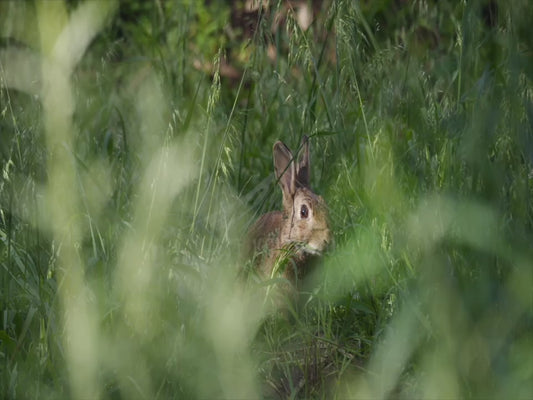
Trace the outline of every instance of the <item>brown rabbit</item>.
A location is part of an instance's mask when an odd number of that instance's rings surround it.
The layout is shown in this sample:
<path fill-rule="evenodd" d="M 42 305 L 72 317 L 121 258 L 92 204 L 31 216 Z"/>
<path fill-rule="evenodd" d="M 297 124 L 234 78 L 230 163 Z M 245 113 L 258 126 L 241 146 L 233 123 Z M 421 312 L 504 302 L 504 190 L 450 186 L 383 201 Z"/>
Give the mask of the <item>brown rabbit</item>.
<path fill-rule="evenodd" d="M 283 211 L 273 211 L 261 216 L 250 229 L 249 236 L 249 248 L 255 256 L 254 264 L 262 277 L 267 278 L 276 276 L 276 272 L 284 268 L 283 275 L 297 288 L 299 280 L 306 274 L 311 260 L 323 252 L 331 240 L 331 234 L 328 224 L 328 214 L 326 205 L 322 197 L 312 192 L 309 186 L 310 174 L 309 142 L 308 137 L 304 135 L 298 163 L 294 158 L 289 148 L 280 141 L 276 142 L 273 147 L 273 155 L 275 174 L 283 194 Z"/>

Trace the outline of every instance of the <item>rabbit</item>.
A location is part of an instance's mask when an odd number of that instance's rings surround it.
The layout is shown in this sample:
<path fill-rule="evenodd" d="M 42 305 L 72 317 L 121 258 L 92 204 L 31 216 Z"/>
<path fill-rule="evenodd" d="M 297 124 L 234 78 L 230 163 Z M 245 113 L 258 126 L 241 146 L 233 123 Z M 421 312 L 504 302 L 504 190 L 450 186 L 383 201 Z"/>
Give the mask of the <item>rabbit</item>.
<path fill-rule="evenodd" d="M 329 226 L 327 206 L 323 198 L 312 192 L 309 185 L 310 175 L 309 139 L 305 135 L 302 140 L 302 145 L 299 155 L 299 162 L 294 158 L 290 149 L 282 141 L 277 141 L 273 147 L 273 156 L 275 175 L 283 193 L 283 210 L 270 212 L 259 217 L 249 230 L 249 253 L 254 256 L 253 265 L 262 278 L 272 278 L 277 275 L 278 270 L 283 270 L 282 276 L 290 282 L 295 289 L 310 267 L 311 261 L 321 255 L 331 241 L 332 235 Z"/>

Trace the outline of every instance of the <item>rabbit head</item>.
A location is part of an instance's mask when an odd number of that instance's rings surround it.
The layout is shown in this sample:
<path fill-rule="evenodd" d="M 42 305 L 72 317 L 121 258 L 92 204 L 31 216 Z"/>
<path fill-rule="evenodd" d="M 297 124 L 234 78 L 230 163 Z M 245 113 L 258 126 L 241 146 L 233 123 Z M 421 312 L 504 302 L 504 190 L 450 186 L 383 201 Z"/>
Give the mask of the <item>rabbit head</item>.
<path fill-rule="evenodd" d="M 327 207 L 322 197 L 313 193 L 310 187 L 310 172 L 309 139 L 304 136 L 297 161 L 288 147 L 280 141 L 276 142 L 273 147 L 273 154 L 275 174 L 283 195 L 283 211 L 276 211 L 263 215 L 255 224 L 251 231 L 251 238 L 254 242 L 254 251 L 265 251 L 265 246 L 268 254 L 260 260 L 260 268 L 265 274 L 270 275 L 281 256 L 287 255 L 293 262 L 286 268 L 284 276 L 293 282 L 305 274 L 309 260 L 323 252 L 331 241 L 331 233 L 329 228 Z"/>

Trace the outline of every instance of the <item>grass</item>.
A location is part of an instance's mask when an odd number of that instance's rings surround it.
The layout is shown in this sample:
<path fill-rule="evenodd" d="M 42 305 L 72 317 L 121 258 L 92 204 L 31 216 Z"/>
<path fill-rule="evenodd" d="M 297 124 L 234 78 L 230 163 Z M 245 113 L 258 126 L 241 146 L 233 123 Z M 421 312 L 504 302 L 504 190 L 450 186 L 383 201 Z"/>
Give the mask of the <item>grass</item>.
<path fill-rule="evenodd" d="M 1 4 L 0 93 L 1 166 L 0 191 L 0 389 L 4 398 L 242 398 L 273 397 L 308 398 L 457 398 L 461 397 L 530 398 L 532 394 L 533 260 L 531 248 L 533 221 L 533 120 L 531 7 L 525 2 L 356 2 L 335 0 L 322 5 L 310 29 L 302 29 L 287 1 L 249 15 L 226 4 L 184 1 L 176 2 L 5 2 Z M 236 275 L 244 262 L 240 254 L 247 228 L 261 213 L 280 208 L 281 197 L 273 176 L 271 147 L 279 138 L 295 149 L 304 133 L 311 137 L 312 186 L 328 203 L 336 244 L 309 279 L 297 307 L 284 317 L 268 311 L 263 294 L 269 284 L 251 283 L 245 288 Z"/>

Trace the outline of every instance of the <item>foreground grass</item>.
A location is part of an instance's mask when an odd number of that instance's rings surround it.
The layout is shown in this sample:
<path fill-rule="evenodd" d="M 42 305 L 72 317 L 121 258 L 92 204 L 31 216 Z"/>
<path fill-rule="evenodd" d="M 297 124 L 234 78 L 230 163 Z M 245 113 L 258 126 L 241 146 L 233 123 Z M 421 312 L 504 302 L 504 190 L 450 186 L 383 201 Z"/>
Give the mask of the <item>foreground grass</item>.
<path fill-rule="evenodd" d="M 146 2 L 61 4 L 4 3 L 1 51 L 2 169 L 0 208 L 1 268 L 0 386 L 5 397 L 201 398 L 312 397 L 473 397 L 528 398 L 533 393 L 531 352 L 532 306 L 532 117 L 531 12 L 525 1 L 497 7 L 490 2 L 368 5 L 334 0 L 305 32 L 289 12 L 284 23 L 272 32 L 273 14 L 265 13 L 255 29 L 239 42 L 229 33 L 219 39 L 230 9 L 216 5 Z M 278 137 L 294 148 L 304 133 L 312 136 L 313 188 L 328 201 L 336 245 L 310 277 L 297 309 L 286 318 L 270 313 L 259 285 L 244 289 L 236 277 L 243 260 L 238 256 L 247 226 L 261 213 L 279 207 L 279 194 L 272 176 L 271 145 Z M 237 78 L 219 75 L 217 66 L 226 62 L 238 70 Z M 276 60 L 266 57 L 268 44 L 275 48 Z"/>

